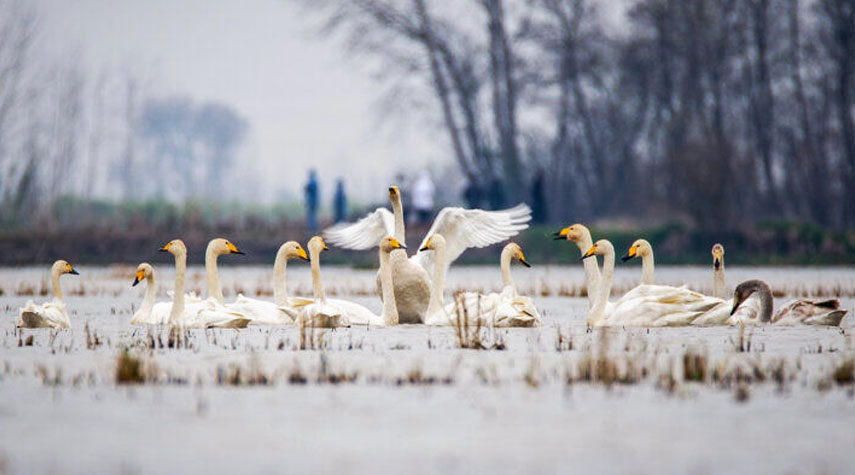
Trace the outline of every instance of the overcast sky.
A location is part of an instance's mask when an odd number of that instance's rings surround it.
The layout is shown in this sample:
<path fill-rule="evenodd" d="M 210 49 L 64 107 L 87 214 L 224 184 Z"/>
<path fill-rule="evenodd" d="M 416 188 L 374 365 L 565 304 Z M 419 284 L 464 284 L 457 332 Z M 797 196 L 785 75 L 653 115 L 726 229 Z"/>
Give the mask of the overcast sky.
<path fill-rule="evenodd" d="M 417 121 L 426 117 L 413 113 L 414 121 L 401 117 L 391 121 L 380 120 L 379 96 L 368 69 L 346 55 L 339 42 L 319 38 L 316 17 L 307 17 L 301 7 L 287 0 L 218 1 L 204 0 L 154 0 L 140 1 L 90 0 L 34 0 L 42 15 L 41 41 L 48 54 L 79 57 L 93 78 L 100 72 L 132 69 L 144 77 L 150 95 L 188 95 L 200 101 L 212 100 L 231 106 L 251 123 L 246 153 L 257 160 L 245 166 L 257 168 L 263 180 L 256 188 L 265 202 L 277 198 L 284 188 L 299 197 L 309 166 L 318 167 L 325 199 L 329 199 L 336 176 L 345 176 L 351 197 L 360 200 L 382 200 L 394 174 L 401 169 L 415 173 L 429 165 L 434 170 L 453 164 L 441 131 L 432 131 Z M 621 16 L 626 0 L 610 0 L 602 5 L 612 5 L 604 15 L 613 22 Z"/>
<path fill-rule="evenodd" d="M 301 8 L 286 0 L 221 1 L 183 0 L 114 1 L 110 0 L 36 0 L 42 15 L 41 39 L 51 54 L 79 56 L 93 76 L 100 70 L 132 67 L 145 75 L 151 91 L 155 95 L 185 94 L 199 100 L 212 100 L 232 106 L 251 123 L 248 151 L 258 158 L 268 200 L 283 186 L 298 194 L 310 166 L 317 166 L 327 196 L 332 193 L 332 183 L 337 176 L 345 176 L 352 196 L 359 199 L 383 199 L 386 187 L 396 170 L 404 168 L 420 169 L 427 161 L 451 163 L 443 146 L 433 137 L 413 133 L 412 127 L 380 126 L 377 91 L 368 70 L 351 61 L 345 65 L 341 44 L 317 37 L 316 18 L 305 18 Z"/>

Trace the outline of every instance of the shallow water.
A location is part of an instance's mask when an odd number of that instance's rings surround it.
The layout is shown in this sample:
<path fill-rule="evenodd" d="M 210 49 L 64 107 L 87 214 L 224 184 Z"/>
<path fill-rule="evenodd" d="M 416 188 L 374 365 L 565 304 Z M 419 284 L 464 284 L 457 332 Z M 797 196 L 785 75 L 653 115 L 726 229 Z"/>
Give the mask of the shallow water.
<path fill-rule="evenodd" d="M 514 269 L 520 291 L 534 295 L 545 322 L 541 328 L 483 331 L 487 345 L 501 341 L 504 351 L 458 350 L 454 329 L 414 327 L 340 329 L 313 335 L 321 349 L 299 350 L 300 331 L 292 327 L 191 331 L 188 350 L 163 348 L 167 334 L 126 325 L 144 290 L 131 287 L 132 267 L 80 268 L 81 277 L 62 277 L 74 328 L 53 333 L 46 330 L 13 330 L 17 308 L 47 285 L 45 269 L 0 269 L 2 324 L 0 335 L 0 473 L 233 471 L 452 472 L 563 472 L 581 470 L 610 473 L 783 473 L 848 473 L 855 462 L 855 397 L 852 385 L 836 383 L 831 374 L 855 349 L 853 316 L 847 315 L 840 328 L 763 327 L 740 332 L 734 328 L 615 329 L 603 334 L 586 330 L 587 299 L 578 297 L 584 285 L 581 266 Z M 728 268 L 728 282 L 763 277 L 782 296 L 840 293 L 845 308 L 854 309 L 855 269 Z M 373 296 L 374 272 L 324 267 L 326 289 L 380 311 L 380 301 Z M 227 300 L 238 290 L 270 299 L 269 268 L 225 265 L 219 269 Z M 495 268 L 454 268 L 448 278 L 448 290 L 498 290 L 499 274 Z M 579 370 L 601 354 L 626 372 L 632 366 L 636 379 L 620 384 L 580 379 Z M 115 384 L 116 356 L 126 347 L 141 358 L 149 382 L 136 387 Z M 684 284 L 703 292 L 711 286 L 709 268 L 657 268 L 659 283 Z M 686 354 L 703 354 L 708 370 L 701 382 L 687 381 L 683 362 Z M 311 289 L 306 265 L 291 264 L 288 275 L 292 294 L 306 294 Z M 641 271 L 636 265 L 618 268 L 616 294 L 634 285 Z M 163 300 L 172 277 L 167 265 L 157 266 Z M 204 291 L 202 269 L 191 268 L 191 288 Z M 712 373 L 737 374 L 733 368 L 747 368 L 739 381 L 722 379 Z M 781 366 L 785 375 L 778 382 L 769 368 Z"/>

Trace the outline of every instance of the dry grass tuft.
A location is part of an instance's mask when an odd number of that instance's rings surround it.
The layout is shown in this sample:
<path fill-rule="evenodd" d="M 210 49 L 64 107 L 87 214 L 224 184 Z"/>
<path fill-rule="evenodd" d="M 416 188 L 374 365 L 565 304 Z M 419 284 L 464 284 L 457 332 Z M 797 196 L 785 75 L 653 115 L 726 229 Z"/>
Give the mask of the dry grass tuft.
<path fill-rule="evenodd" d="M 117 359 L 115 378 L 117 384 L 123 385 L 132 384 L 143 384 L 145 381 L 142 362 L 140 358 L 132 354 L 127 350 L 123 350 Z"/>

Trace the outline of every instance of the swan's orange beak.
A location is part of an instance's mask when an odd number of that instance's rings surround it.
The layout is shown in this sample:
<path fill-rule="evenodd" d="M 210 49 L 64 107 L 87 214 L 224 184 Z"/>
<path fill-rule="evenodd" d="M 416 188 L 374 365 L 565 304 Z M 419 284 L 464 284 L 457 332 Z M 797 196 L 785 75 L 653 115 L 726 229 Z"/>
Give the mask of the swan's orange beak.
<path fill-rule="evenodd" d="M 245 253 L 241 251 L 234 245 L 230 242 L 226 241 L 226 245 L 230 253 L 241 255 L 245 255 Z"/>
<path fill-rule="evenodd" d="M 525 266 L 530 268 L 531 266 L 526 260 L 522 251 L 520 250 L 518 254 L 519 259 L 520 263 L 524 265 Z"/>
<path fill-rule="evenodd" d="M 170 242 L 161 248 L 157 250 L 160 252 L 168 252 L 170 247 L 172 243 Z"/>
<path fill-rule="evenodd" d="M 432 239 L 428 238 L 423 247 L 419 249 L 420 252 L 430 250 L 430 244 L 431 240 Z"/>
<path fill-rule="evenodd" d="M 553 235 L 553 239 L 556 240 L 566 240 L 567 236 L 569 235 L 570 229 L 571 228 L 567 227 L 559 231 L 554 233 Z"/>
<path fill-rule="evenodd" d="M 297 252 L 298 257 L 301 259 L 307 260 L 308 261 L 309 259 L 307 255 L 305 250 L 301 247 L 298 247 Z"/>
<path fill-rule="evenodd" d="M 629 248 L 627 252 L 621 259 L 625 262 L 633 258 L 637 257 L 637 252 L 638 246 L 634 245 Z"/>
<path fill-rule="evenodd" d="M 583 260 L 591 257 L 594 256 L 597 250 L 597 246 L 595 243 L 579 260 Z"/>
<path fill-rule="evenodd" d="M 136 286 L 137 285 L 143 280 L 144 276 L 144 271 L 142 270 L 138 270 L 135 275 L 135 279 L 132 285 L 132 286 Z"/>

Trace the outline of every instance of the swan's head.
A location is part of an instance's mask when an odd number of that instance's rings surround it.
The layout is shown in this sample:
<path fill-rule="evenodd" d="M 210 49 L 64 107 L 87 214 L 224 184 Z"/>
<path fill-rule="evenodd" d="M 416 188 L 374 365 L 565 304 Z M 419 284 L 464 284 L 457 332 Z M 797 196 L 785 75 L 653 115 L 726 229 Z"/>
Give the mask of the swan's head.
<path fill-rule="evenodd" d="M 389 198 L 394 201 L 395 200 L 399 198 L 400 198 L 400 194 L 399 189 L 397 186 L 391 186 L 388 188 L 389 194 Z"/>
<path fill-rule="evenodd" d="M 230 254 L 246 255 L 241 251 L 232 243 L 228 240 L 223 238 L 215 238 L 210 241 L 207 248 L 207 253 L 212 253 L 217 256 L 221 255 Z"/>
<path fill-rule="evenodd" d="M 523 252 L 521 248 L 517 243 L 511 242 L 506 245 L 503 252 L 510 252 L 511 259 L 519 261 L 522 264 L 527 267 L 532 267 L 526 260 L 524 256 Z"/>
<path fill-rule="evenodd" d="M 313 236 L 309 241 L 307 245 L 309 252 L 313 254 L 318 255 L 323 251 L 329 249 L 326 244 L 324 240 L 321 236 Z"/>
<path fill-rule="evenodd" d="M 144 263 L 139 264 L 135 274 L 135 278 L 132 286 L 136 286 L 138 284 L 143 280 L 152 276 L 154 272 L 153 267 L 149 264 L 144 262 Z"/>
<path fill-rule="evenodd" d="M 175 256 L 186 256 L 187 252 L 186 247 L 184 243 L 181 239 L 174 239 L 158 250 L 161 252 L 168 252 Z"/>
<path fill-rule="evenodd" d="M 565 240 L 578 243 L 587 237 L 590 239 L 590 232 L 586 226 L 577 223 L 563 229 L 553 234 L 554 240 Z"/>
<path fill-rule="evenodd" d="M 608 240 L 602 239 L 592 245 L 584 255 L 579 259 L 582 260 L 589 258 L 593 256 L 604 256 L 610 253 L 614 255 L 614 249 L 612 244 Z"/>
<path fill-rule="evenodd" d="M 57 260 L 52 266 L 52 271 L 60 275 L 67 274 L 76 275 L 80 274 L 74 269 L 72 267 L 67 261 L 63 260 Z"/>
<path fill-rule="evenodd" d="M 381 240 L 380 245 L 380 250 L 385 253 L 389 253 L 396 249 L 406 249 L 406 247 L 393 237 L 387 236 Z"/>
<path fill-rule="evenodd" d="M 722 244 L 716 243 L 712 248 L 711 253 L 713 257 L 713 261 L 714 269 L 717 270 L 723 266 L 724 262 L 724 248 Z"/>
<path fill-rule="evenodd" d="M 639 257 L 644 257 L 652 255 L 652 247 L 650 243 L 646 240 L 642 239 L 638 239 L 631 245 L 627 252 L 622 258 L 623 261 L 627 261 L 634 258 Z"/>
<path fill-rule="evenodd" d="M 440 247 L 445 247 L 445 237 L 438 233 L 435 233 L 429 237 L 423 246 L 419 249 L 420 251 L 435 250 Z"/>
<path fill-rule="evenodd" d="M 288 259 L 297 259 L 309 260 L 308 256 L 306 252 L 298 242 L 294 241 L 289 241 L 281 245 L 279 251 L 280 255 L 284 253 L 284 257 Z"/>
<path fill-rule="evenodd" d="M 731 315 L 733 315 L 742 303 L 758 290 L 764 287 L 768 290 L 768 286 L 765 282 L 758 280 L 751 280 L 740 283 L 734 291 L 734 304 L 731 311 Z M 769 292 L 771 294 L 770 289 Z"/>

